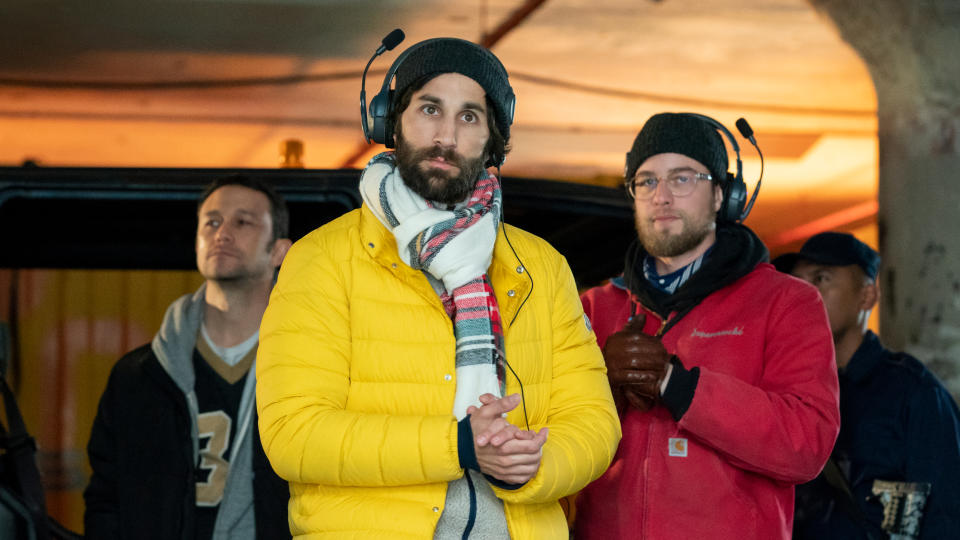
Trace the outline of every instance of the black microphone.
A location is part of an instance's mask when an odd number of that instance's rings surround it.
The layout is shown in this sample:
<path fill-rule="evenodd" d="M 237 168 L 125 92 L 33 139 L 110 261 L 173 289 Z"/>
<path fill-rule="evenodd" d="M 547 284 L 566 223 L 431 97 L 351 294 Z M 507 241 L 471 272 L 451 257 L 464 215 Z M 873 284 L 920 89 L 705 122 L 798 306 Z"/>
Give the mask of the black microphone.
<path fill-rule="evenodd" d="M 383 38 L 381 46 L 376 51 L 375 55 L 379 55 L 386 51 L 391 50 L 394 48 L 405 39 L 405 34 L 401 29 L 397 28 L 392 31 L 384 38 Z"/>
<path fill-rule="evenodd" d="M 365 98 L 365 80 L 368 69 L 374 59 L 383 53 L 396 47 L 405 38 L 405 34 L 401 29 L 397 28 L 384 37 L 381 43 L 366 65 L 362 77 L 362 84 L 360 96 L 361 106 L 361 125 L 365 139 L 368 144 L 372 142 L 367 116 Z"/>
<path fill-rule="evenodd" d="M 756 141 L 754 137 L 754 132 L 748 123 L 745 118 L 741 118 L 736 121 L 735 125 L 743 137 L 751 142 L 756 147 Z"/>
<path fill-rule="evenodd" d="M 762 152 L 759 147 L 754 136 L 754 132 L 745 118 L 740 118 L 734 123 L 741 135 L 753 145 L 757 151 L 761 162 L 761 170 L 759 179 L 750 200 L 743 212 L 740 221 L 744 221 L 752 209 L 760 189 L 764 170 L 764 161 Z"/>

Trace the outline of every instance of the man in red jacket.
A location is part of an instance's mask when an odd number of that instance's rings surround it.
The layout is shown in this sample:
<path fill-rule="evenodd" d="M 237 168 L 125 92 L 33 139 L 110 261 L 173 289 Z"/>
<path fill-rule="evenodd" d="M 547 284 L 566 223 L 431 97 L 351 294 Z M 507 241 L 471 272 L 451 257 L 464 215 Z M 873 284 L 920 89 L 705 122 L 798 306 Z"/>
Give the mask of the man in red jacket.
<path fill-rule="evenodd" d="M 638 239 L 627 251 L 624 273 L 603 286 L 587 290 L 581 298 L 604 355 L 624 434 L 611 468 L 577 497 L 576 537 L 589 539 L 634 538 L 789 539 L 793 515 L 794 485 L 814 478 L 827 460 L 839 429 L 838 386 L 831 335 L 823 304 L 815 288 L 779 273 L 768 263 L 768 250 L 751 230 L 740 224 L 745 190 L 741 177 L 727 174 L 727 153 L 716 121 L 701 115 L 665 113 L 652 116 L 640 131 L 626 160 L 626 188 L 634 202 Z"/>

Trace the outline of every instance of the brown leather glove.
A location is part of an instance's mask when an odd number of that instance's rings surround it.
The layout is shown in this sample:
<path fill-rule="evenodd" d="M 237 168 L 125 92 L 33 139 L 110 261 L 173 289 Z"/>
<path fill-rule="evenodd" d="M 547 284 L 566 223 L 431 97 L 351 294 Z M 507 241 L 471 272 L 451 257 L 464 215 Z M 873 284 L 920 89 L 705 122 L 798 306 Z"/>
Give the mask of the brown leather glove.
<path fill-rule="evenodd" d="M 645 312 L 637 315 L 620 331 L 609 336 L 604 346 L 603 353 L 607 368 L 609 381 L 618 410 L 622 410 L 624 402 L 641 411 L 646 411 L 657 405 L 660 400 L 660 386 L 665 376 L 671 356 L 666 350 L 658 337 L 642 333 L 646 316 Z"/>

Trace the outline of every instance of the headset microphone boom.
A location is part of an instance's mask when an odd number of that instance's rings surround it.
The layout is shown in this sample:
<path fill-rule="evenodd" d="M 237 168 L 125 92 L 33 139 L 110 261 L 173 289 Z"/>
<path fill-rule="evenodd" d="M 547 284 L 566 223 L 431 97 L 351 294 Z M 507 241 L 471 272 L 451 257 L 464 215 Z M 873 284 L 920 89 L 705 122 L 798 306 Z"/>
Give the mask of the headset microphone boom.
<path fill-rule="evenodd" d="M 405 34 L 401 29 L 397 28 L 392 31 L 382 40 L 381 44 L 377 49 L 366 65 L 362 77 L 362 84 L 360 96 L 361 112 L 361 125 L 365 139 L 368 144 L 372 142 L 372 137 L 368 123 L 366 107 L 365 80 L 368 69 L 374 59 L 385 52 L 394 48 L 405 39 Z"/>

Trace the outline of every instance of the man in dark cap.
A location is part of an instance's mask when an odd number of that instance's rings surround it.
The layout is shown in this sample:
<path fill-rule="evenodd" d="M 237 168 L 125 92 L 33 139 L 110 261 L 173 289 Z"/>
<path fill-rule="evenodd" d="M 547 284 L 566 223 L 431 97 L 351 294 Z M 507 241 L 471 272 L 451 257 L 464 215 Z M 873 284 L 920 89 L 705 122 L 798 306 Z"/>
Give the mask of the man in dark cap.
<path fill-rule="evenodd" d="M 373 157 L 361 176 L 362 207 L 318 229 L 295 244 L 288 255 L 263 320 L 257 366 L 260 425 L 266 453 L 279 474 L 291 483 L 290 519 L 295 535 L 353 538 L 568 538 L 568 528 L 557 500 L 580 489 L 607 469 L 621 434 L 600 351 L 584 316 L 570 269 L 562 257 L 543 240 L 502 223 L 500 180 L 486 168 L 499 167 L 506 153 L 514 99 L 504 67 L 490 51 L 461 39 L 441 38 L 417 43 L 398 58 L 385 142 L 398 150 Z"/>
<path fill-rule="evenodd" d="M 624 273 L 607 284 L 587 291 L 581 297 L 602 349 L 622 424 L 623 438 L 610 469 L 577 497 L 576 537 L 589 539 L 639 538 L 788 539 L 791 533 L 794 485 L 814 478 L 827 459 L 839 428 L 837 381 L 829 329 L 823 305 L 814 288 L 776 272 L 761 241 L 723 206 L 731 188 L 726 148 L 712 120 L 695 114 L 667 113 L 652 116 L 640 131 L 626 160 L 626 186 L 634 204 L 638 240 L 627 250 Z"/>
<path fill-rule="evenodd" d="M 960 417 L 955 401 L 934 374 L 911 355 L 887 350 L 866 324 L 880 294 L 876 281 L 880 263 L 879 253 L 848 233 L 824 232 L 807 239 L 799 252 L 782 255 L 773 262 L 777 268 L 817 286 L 826 306 L 835 345 L 841 397 L 841 430 L 833 454 L 823 472 L 812 482 L 797 487 L 795 539 L 882 539 L 894 534 L 898 538 L 938 539 L 955 537 L 960 529 Z"/>

